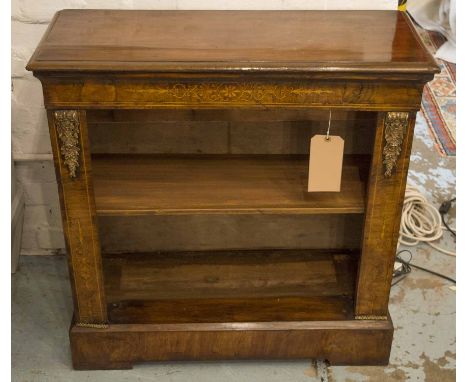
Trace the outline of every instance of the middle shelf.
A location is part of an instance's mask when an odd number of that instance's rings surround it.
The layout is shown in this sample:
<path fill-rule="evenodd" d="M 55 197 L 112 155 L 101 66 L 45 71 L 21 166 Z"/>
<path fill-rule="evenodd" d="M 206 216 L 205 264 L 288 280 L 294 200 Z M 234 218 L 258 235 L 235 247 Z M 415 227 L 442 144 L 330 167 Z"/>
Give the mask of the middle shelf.
<path fill-rule="evenodd" d="M 264 155 L 240 155 L 236 156 L 220 155 L 102 155 L 92 156 L 92 165 L 97 213 L 101 216 L 185 214 L 339 214 L 359 214 L 364 212 L 365 204 L 366 179 L 369 167 L 369 155 L 345 155 L 343 170 L 341 192 L 307 193 L 308 156 Z"/>

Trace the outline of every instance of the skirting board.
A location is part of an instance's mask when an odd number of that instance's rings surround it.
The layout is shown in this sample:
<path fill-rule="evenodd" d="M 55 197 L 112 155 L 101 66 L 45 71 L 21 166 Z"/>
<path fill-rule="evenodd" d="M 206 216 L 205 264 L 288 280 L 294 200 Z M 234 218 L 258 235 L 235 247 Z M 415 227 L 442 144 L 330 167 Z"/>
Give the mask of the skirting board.
<path fill-rule="evenodd" d="M 21 248 L 22 233 L 23 229 L 24 211 L 25 202 L 24 201 L 24 194 L 20 188 L 16 188 L 11 207 L 11 273 L 15 273 L 17 269 L 18 265 Z M 12 181 L 16 181 L 13 178 Z"/>
<path fill-rule="evenodd" d="M 105 328 L 97 328 L 83 327 L 72 324 L 70 331 L 73 365 L 75 369 L 83 370 L 102 369 L 131 369 L 134 363 L 155 361 L 211 360 L 268 359 L 325 359 L 334 365 L 387 365 L 389 359 L 393 334 L 393 323 L 389 320 L 312 321 L 306 322 L 274 322 L 159 324 L 134 324 L 110 325 Z"/>

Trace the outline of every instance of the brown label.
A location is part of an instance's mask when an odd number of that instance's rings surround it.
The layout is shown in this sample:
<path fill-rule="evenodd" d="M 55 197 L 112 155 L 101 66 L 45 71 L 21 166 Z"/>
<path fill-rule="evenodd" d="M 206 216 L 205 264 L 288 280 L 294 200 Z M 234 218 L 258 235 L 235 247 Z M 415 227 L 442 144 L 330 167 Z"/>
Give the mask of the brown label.
<path fill-rule="evenodd" d="M 308 192 L 339 192 L 341 187 L 342 168 L 344 148 L 344 141 L 340 136 L 329 136 L 328 140 L 326 135 L 316 135 L 311 138 L 309 168 Z"/>

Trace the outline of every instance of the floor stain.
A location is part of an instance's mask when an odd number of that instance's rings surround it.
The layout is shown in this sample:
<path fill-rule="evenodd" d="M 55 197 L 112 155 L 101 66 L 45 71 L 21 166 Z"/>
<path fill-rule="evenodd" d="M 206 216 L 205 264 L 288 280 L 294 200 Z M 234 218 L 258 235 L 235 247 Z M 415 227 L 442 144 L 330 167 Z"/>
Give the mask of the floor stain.
<path fill-rule="evenodd" d="M 314 378 L 316 378 L 318 377 L 318 373 L 316 363 L 313 361 L 312 360 L 311 366 L 308 368 L 304 370 L 304 375 Z"/>
<path fill-rule="evenodd" d="M 410 278 L 406 280 L 405 287 L 409 288 L 410 289 L 427 289 L 433 291 L 434 291 L 445 286 L 447 284 L 444 282 L 437 278 L 431 277 L 432 278 L 416 279 L 418 280 L 412 279 Z"/>
<path fill-rule="evenodd" d="M 362 381 L 377 382 L 392 382 L 407 381 L 407 374 L 402 370 L 395 368 L 392 370 L 389 368 L 385 368 L 377 366 L 371 366 L 363 367 L 354 366 L 350 367 L 346 367 L 346 371 L 353 374 L 358 375 L 363 378 L 358 380 L 354 379 L 346 378 L 346 381 L 353 382 Z M 329 382 L 343 382 L 338 376 L 334 378 L 333 371 L 330 375 Z"/>
<path fill-rule="evenodd" d="M 446 366 L 448 364 L 452 362 L 446 358 L 452 358 L 450 359 L 455 360 L 455 353 L 449 352 L 451 351 L 446 351 L 444 355 L 444 357 L 440 357 L 437 361 L 437 364 L 442 367 Z"/>
<path fill-rule="evenodd" d="M 399 288 L 396 294 L 393 294 L 390 298 L 390 302 L 394 304 L 397 304 L 402 303 L 405 297 L 405 289 L 401 288 Z M 402 282 L 404 282 L 403 280 Z"/>
<path fill-rule="evenodd" d="M 420 357 L 423 361 L 423 367 L 425 374 L 425 382 L 451 382 L 455 381 L 456 377 L 456 373 L 455 369 L 446 369 L 441 367 L 438 362 L 434 362 L 428 358 L 424 352 Z"/>

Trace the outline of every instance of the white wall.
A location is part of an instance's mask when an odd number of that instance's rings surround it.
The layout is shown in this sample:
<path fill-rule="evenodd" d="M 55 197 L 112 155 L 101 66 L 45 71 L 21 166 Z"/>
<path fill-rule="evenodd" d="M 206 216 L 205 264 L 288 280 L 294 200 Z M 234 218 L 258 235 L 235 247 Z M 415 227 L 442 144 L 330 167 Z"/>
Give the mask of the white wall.
<path fill-rule="evenodd" d="M 197 0 L 40 0 L 12 0 L 12 136 L 13 150 L 18 180 L 22 185 L 25 192 L 26 205 L 22 244 L 22 254 L 52 254 L 63 250 L 64 246 L 58 198 L 51 155 L 46 116 L 43 107 L 41 86 L 39 81 L 33 78 L 32 74 L 24 69 L 26 64 L 56 11 L 67 8 L 166 9 L 397 9 L 397 0 Z"/>

